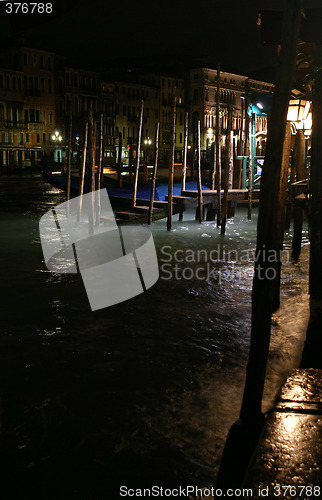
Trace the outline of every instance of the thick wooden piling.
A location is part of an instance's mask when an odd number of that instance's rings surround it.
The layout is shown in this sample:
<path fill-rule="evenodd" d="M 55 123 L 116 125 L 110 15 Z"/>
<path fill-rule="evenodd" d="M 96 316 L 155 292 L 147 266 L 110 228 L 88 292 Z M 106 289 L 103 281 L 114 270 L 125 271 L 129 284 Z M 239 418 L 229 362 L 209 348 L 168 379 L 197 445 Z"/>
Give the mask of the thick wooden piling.
<path fill-rule="evenodd" d="M 282 38 L 278 75 L 274 95 L 268 133 L 265 159 L 262 172 L 258 224 L 255 271 L 253 284 L 252 305 L 252 322 L 251 343 L 244 394 L 240 416 L 242 420 L 252 420 L 261 415 L 261 408 L 270 338 L 271 326 L 272 302 L 274 282 L 280 269 L 280 226 L 278 205 L 280 196 L 281 176 L 281 168 L 288 107 L 295 66 L 301 14 L 301 0 L 287 0 L 284 14 Z M 270 262 L 267 257 L 272 252 L 275 256 L 276 262 Z"/>
<path fill-rule="evenodd" d="M 291 146 L 291 124 L 287 121 L 286 127 L 283 148 L 283 154 L 281 170 L 279 197 L 277 209 L 278 213 L 277 214 L 278 225 L 277 230 L 280 234 L 279 246 L 279 250 L 281 253 L 283 249 L 286 208 L 287 186 L 289 169 Z M 280 297 L 281 275 L 281 270 L 282 262 L 280 258 L 276 264 L 278 266 L 276 278 L 274 281 L 274 292 L 272 302 L 272 310 L 275 311 L 280 307 Z"/>
<path fill-rule="evenodd" d="M 159 135 L 160 123 L 158 122 L 157 124 L 155 136 L 155 153 L 154 164 L 152 180 L 150 196 L 149 208 L 148 217 L 148 224 L 150 225 L 152 224 L 153 214 L 153 207 L 154 203 L 155 189 L 157 174 L 158 159 L 159 147 Z"/>
<path fill-rule="evenodd" d="M 174 170 L 175 150 L 176 128 L 176 105 L 174 105 L 173 119 L 173 123 L 172 146 L 172 151 L 169 169 L 168 184 L 168 208 L 167 225 L 167 229 L 169 232 L 172 228 L 173 206 L 173 188 Z"/>
<path fill-rule="evenodd" d="M 82 198 L 84 187 L 85 172 L 86 160 L 87 149 L 88 137 L 88 121 L 85 126 L 85 134 L 83 152 L 82 163 L 80 179 L 79 190 L 79 199 L 78 208 L 77 219 L 78 223 L 81 219 L 82 205 Z"/>
<path fill-rule="evenodd" d="M 293 82 L 301 15 L 301 0 L 287 0 L 284 13 L 280 59 L 268 132 L 265 160 L 262 173 L 257 238 L 255 270 L 253 283 L 252 304 L 252 322 L 250 352 L 247 366 L 246 379 L 240 415 L 240 419 L 230 429 L 225 446 L 218 475 L 217 486 L 223 489 L 230 488 L 235 488 L 240 486 L 263 424 L 265 419 L 262 413 L 262 398 L 263 394 L 270 340 L 274 273 L 278 271 L 278 263 L 271 262 L 271 257 L 279 258 L 280 232 L 278 214 L 278 205 L 280 193 L 282 160 L 284 139 L 288 106 L 291 88 Z"/>
<path fill-rule="evenodd" d="M 144 106 L 144 102 L 142 99 L 141 103 L 141 107 L 140 118 L 138 136 L 137 152 L 136 165 L 134 180 L 133 192 L 132 201 L 132 207 L 135 207 L 136 203 L 137 193 L 138 180 L 139 176 L 140 158 L 141 143 L 142 135 L 143 118 Z"/>

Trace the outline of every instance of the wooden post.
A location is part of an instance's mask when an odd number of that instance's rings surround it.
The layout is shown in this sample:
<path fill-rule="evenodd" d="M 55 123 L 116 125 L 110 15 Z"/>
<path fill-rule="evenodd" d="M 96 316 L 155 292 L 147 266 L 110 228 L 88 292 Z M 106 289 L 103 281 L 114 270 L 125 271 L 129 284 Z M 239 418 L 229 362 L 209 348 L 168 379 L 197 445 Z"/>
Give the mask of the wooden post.
<path fill-rule="evenodd" d="M 232 168 L 231 161 L 232 160 L 231 155 L 231 140 L 230 140 L 232 125 L 232 108 L 229 104 L 228 113 L 227 139 L 226 144 L 226 157 L 225 174 L 224 197 L 223 195 L 222 211 L 221 234 L 224 235 L 225 233 L 227 216 L 228 208 L 228 194 L 229 188 L 230 172 Z"/>
<path fill-rule="evenodd" d="M 148 150 L 148 146 L 146 143 L 146 146 L 144 150 L 144 157 L 143 174 L 143 183 L 146 184 L 148 183 Z"/>
<path fill-rule="evenodd" d="M 211 171 L 210 182 L 211 186 L 211 190 L 214 190 L 215 188 L 216 169 L 216 147 L 215 140 L 212 144 L 211 153 L 211 166 L 212 164 L 210 171 Z"/>
<path fill-rule="evenodd" d="M 133 158 L 133 141 L 131 136 L 129 139 L 129 167 L 128 165 L 129 171 L 129 184 L 132 185 L 133 183 L 133 164 L 132 166 Z"/>
<path fill-rule="evenodd" d="M 82 164 L 80 180 L 79 189 L 79 201 L 78 208 L 77 219 L 78 223 L 81 219 L 82 205 L 82 198 L 84 187 L 85 172 L 86 158 L 87 149 L 88 135 L 88 123 L 87 121 L 85 128 L 85 134 L 83 151 Z"/>
<path fill-rule="evenodd" d="M 119 132 L 119 136 L 118 153 L 118 181 L 119 187 L 122 187 L 122 134 L 123 133 Z"/>
<path fill-rule="evenodd" d="M 216 101 L 216 116 L 215 139 L 215 145 L 216 167 L 216 171 L 215 175 L 217 191 L 217 227 L 221 226 L 221 159 L 220 138 L 221 140 L 220 133 L 220 67 L 218 64 L 217 71 L 217 78 Z"/>
<path fill-rule="evenodd" d="M 155 189 L 157 174 L 158 159 L 159 147 L 159 134 L 160 124 L 158 121 L 155 136 L 155 156 L 153 173 L 152 180 L 150 198 L 148 217 L 148 224 L 150 225 L 152 224 L 153 214 L 154 197 L 155 193 Z"/>
<path fill-rule="evenodd" d="M 174 167 L 175 145 L 176 133 L 175 135 L 176 127 L 176 105 L 174 105 L 173 120 L 173 126 L 172 145 L 171 164 L 170 162 L 168 181 L 168 210 L 167 225 L 167 229 L 169 232 L 172 228 L 173 205 L 173 189 Z"/>
<path fill-rule="evenodd" d="M 241 123 L 239 136 L 238 147 L 237 145 L 238 150 L 237 152 L 238 156 L 243 156 L 243 135 L 244 115 L 244 104 L 245 98 L 241 99 Z M 238 162 L 238 180 L 237 185 L 238 189 L 241 189 L 242 183 L 242 181 L 243 159 L 239 160 L 237 160 Z"/>
<path fill-rule="evenodd" d="M 95 164 L 96 142 L 96 124 L 93 118 L 93 113 L 91 109 L 90 113 L 91 133 L 91 183 L 90 187 L 91 195 L 89 211 L 89 233 L 90 235 L 94 234 L 94 217 L 95 195 Z"/>
<path fill-rule="evenodd" d="M 189 119 L 189 115 L 187 111 L 186 113 L 185 125 L 184 138 L 184 142 L 183 159 L 182 176 L 181 189 L 181 193 L 185 190 L 186 186 L 186 182 L 187 162 L 188 140 Z M 179 212 L 179 220 L 182 221 L 183 219 L 183 212 Z"/>
<path fill-rule="evenodd" d="M 201 133 L 200 128 L 200 120 L 198 120 L 197 144 L 197 155 L 198 181 L 198 218 L 200 223 L 204 222 L 203 221 L 203 205 L 202 186 L 201 165 L 201 156 L 200 137 Z"/>
<path fill-rule="evenodd" d="M 95 226 L 99 226 L 100 222 L 101 212 L 100 193 L 101 185 L 103 178 L 103 114 L 101 114 L 100 127 L 100 138 L 99 157 L 99 161 L 97 177 L 97 182 L 96 205 L 96 215 Z"/>
<path fill-rule="evenodd" d="M 298 259 L 300 255 L 301 251 L 302 238 L 303 220 L 303 210 L 301 206 L 293 199 L 294 205 L 293 211 L 294 223 L 294 229 L 292 245 L 292 256 L 294 259 Z M 294 150 L 295 148 L 295 159 L 296 181 L 300 181 L 305 179 L 305 138 L 304 134 L 302 130 L 298 130 L 296 136 Z"/>
<path fill-rule="evenodd" d="M 247 173 L 248 181 L 248 219 L 251 220 L 252 210 L 252 202 L 253 180 L 253 173 L 255 165 L 255 148 L 256 142 L 255 138 L 256 130 L 256 113 L 252 112 L 251 120 L 249 124 L 249 161 Z"/>
<path fill-rule="evenodd" d="M 229 164 L 229 189 L 232 189 L 233 187 L 234 164 L 234 156 L 235 158 L 234 149 L 234 143 L 233 132 L 231 129 L 228 136 L 227 134 L 227 139 L 228 139 L 230 143 L 228 151 L 229 153 L 229 160 L 228 158 Z M 231 120 L 232 122 L 232 118 L 231 116 Z M 231 126 L 232 128 L 232 123 Z"/>
<path fill-rule="evenodd" d="M 279 67 L 275 89 L 268 134 L 265 159 L 262 173 L 259 211 L 255 271 L 253 284 L 252 305 L 252 324 L 251 341 L 244 394 L 240 416 L 242 420 L 253 420 L 261 417 L 261 408 L 270 338 L 271 326 L 273 279 L 279 268 L 280 226 L 278 205 L 280 194 L 281 170 L 287 113 L 295 66 L 301 15 L 301 0 L 287 0 L 284 14 L 282 38 Z M 278 262 L 274 263 L 268 261 L 269 252 L 273 252 Z"/>
<path fill-rule="evenodd" d="M 142 99 L 141 104 L 141 108 L 140 117 L 139 128 L 138 137 L 136 165 L 134 180 L 133 194 L 132 199 L 132 207 L 135 207 L 136 203 L 137 193 L 138 180 L 139 176 L 140 156 L 141 144 L 142 132 L 143 118 L 144 106 L 144 102 Z"/>
<path fill-rule="evenodd" d="M 183 158 L 182 177 L 181 190 L 184 191 L 186 186 L 186 180 L 187 160 L 188 140 L 189 119 L 189 115 L 187 111 L 186 114 L 185 124 L 184 139 L 184 145 Z"/>
<path fill-rule="evenodd" d="M 291 124 L 287 121 L 283 149 L 283 153 L 280 184 L 279 197 L 277 209 L 278 213 L 277 215 L 278 225 L 276 229 L 280 234 L 279 247 L 279 251 L 282 252 L 283 248 L 284 239 L 285 217 L 286 205 L 287 187 L 291 146 Z M 279 257 L 277 264 L 277 273 L 276 278 L 273 282 L 274 289 L 272 303 L 272 311 L 276 311 L 280 306 L 280 294 L 281 272 L 282 261 Z"/>
<path fill-rule="evenodd" d="M 70 200 L 71 180 L 71 159 L 72 139 L 72 116 L 70 113 L 69 122 L 69 131 L 68 152 L 68 162 L 67 183 L 67 217 L 69 216 L 70 210 Z"/>

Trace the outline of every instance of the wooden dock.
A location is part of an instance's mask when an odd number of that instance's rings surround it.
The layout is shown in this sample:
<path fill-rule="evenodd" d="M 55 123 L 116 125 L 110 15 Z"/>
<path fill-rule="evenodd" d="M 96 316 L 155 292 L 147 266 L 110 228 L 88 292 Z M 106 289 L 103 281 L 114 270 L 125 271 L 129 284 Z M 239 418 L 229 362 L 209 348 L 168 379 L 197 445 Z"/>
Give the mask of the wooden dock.
<path fill-rule="evenodd" d="M 137 199 L 135 207 L 131 207 L 131 201 L 124 198 L 109 195 L 117 219 L 135 222 L 147 222 L 150 199 Z M 188 210 L 198 207 L 198 190 L 183 190 L 180 195 L 173 195 L 173 214 L 181 214 Z M 205 220 L 213 220 L 216 212 L 217 202 L 217 190 L 202 190 L 203 200 L 203 208 Z M 240 189 L 232 189 L 228 191 L 228 208 L 230 217 L 234 216 L 234 211 L 237 205 L 247 203 L 248 190 Z M 154 201 L 153 206 L 153 220 L 157 220 L 166 217 L 168 212 L 168 196 L 165 196 L 165 201 Z M 222 198 L 225 190 L 221 190 L 221 196 Z"/>

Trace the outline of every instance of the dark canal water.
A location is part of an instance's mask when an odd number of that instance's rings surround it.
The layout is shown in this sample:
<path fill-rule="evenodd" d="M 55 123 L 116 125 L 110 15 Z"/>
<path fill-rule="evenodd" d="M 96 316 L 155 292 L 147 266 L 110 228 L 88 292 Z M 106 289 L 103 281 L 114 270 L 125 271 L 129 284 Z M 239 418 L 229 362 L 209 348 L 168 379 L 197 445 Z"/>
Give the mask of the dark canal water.
<path fill-rule="evenodd" d="M 160 267 L 160 280 L 145 293 L 118 305 L 91 312 L 80 275 L 58 275 L 46 269 L 41 250 L 38 224 L 40 218 L 47 210 L 64 201 L 64 195 L 45 182 L 40 175 L 0 177 L 1 261 L 1 324 L 0 347 L 2 438 L 1 498 L 82 499 L 118 499 L 120 485 L 140 487 L 186 485 L 210 486 L 214 484 L 224 443 L 229 427 L 238 417 L 241 401 L 249 344 L 251 292 L 253 265 L 251 254 L 255 247 L 257 213 L 250 222 L 246 218 L 246 209 L 239 208 L 235 218 L 229 221 L 226 237 L 222 237 L 213 223 L 198 224 L 191 213 L 186 213 L 184 222 L 175 221 L 172 233 L 167 233 L 165 221 L 158 221 L 152 226 Z M 273 319 L 273 334 L 265 396 L 265 409 L 269 408 L 281 381 L 289 369 L 298 365 L 308 316 L 307 280 L 308 262 L 308 239 L 305 233 L 303 253 L 299 261 L 285 260 L 282 282 L 282 308 Z M 198 268 L 206 269 L 208 256 L 212 257 L 208 279 Z M 287 234 L 285 249 L 290 249 L 291 234 Z"/>

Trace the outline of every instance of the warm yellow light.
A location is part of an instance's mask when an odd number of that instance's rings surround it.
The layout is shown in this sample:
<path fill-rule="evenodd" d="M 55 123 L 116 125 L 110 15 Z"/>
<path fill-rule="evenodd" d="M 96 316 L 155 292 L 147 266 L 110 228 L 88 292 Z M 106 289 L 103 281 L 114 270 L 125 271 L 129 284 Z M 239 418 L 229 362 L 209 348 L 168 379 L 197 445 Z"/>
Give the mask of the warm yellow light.
<path fill-rule="evenodd" d="M 287 117 L 287 121 L 294 122 L 299 122 L 306 119 L 308 115 L 310 109 L 311 103 L 310 101 L 298 99 L 294 99 L 289 101 L 289 105 Z"/>

